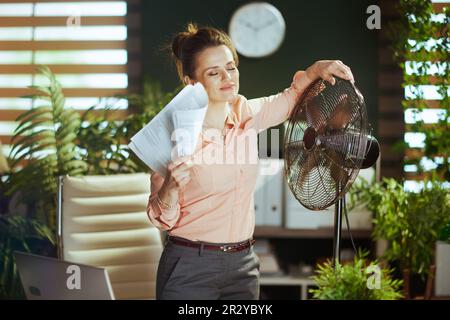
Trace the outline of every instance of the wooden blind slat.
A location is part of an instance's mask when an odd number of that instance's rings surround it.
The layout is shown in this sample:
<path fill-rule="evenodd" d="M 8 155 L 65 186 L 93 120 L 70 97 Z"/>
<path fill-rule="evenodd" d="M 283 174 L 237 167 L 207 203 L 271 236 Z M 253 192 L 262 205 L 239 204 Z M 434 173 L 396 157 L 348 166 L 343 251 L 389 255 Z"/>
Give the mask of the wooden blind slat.
<path fill-rule="evenodd" d="M 68 2 L 68 0 L 0 0 L 0 3 L 38 3 L 57 2 Z M 130 2 L 135 2 L 132 0 L 95 0 L 97 2 L 114 2 L 118 1 L 123 2 L 121 1 Z M 70 2 L 92 2 L 93 0 L 74 0 Z"/>
<path fill-rule="evenodd" d="M 405 158 L 410 159 L 420 159 L 424 157 L 425 156 L 423 150 L 419 148 L 409 148 L 405 150 Z M 442 157 L 445 155 L 440 154 L 436 154 L 434 156 L 438 157 Z"/>
<path fill-rule="evenodd" d="M 434 3 L 432 4 L 433 8 L 434 11 L 438 13 L 442 12 L 445 7 L 450 7 L 450 2 L 443 2 L 439 3 Z"/>
<path fill-rule="evenodd" d="M 404 175 L 406 180 L 411 180 L 422 181 L 426 178 L 426 174 L 422 173 L 410 172 L 405 172 Z"/>
<path fill-rule="evenodd" d="M 61 17 L 47 16 L 38 17 L 34 16 L 35 17 L 1 17 L 0 22 L 0 27 L 23 27 L 46 26 L 67 26 L 68 17 L 62 16 Z M 93 16 L 80 16 L 80 26 L 101 26 L 122 25 L 126 25 L 126 17 L 122 16 L 107 16 L 103 17 Z"/>
<path fill-rule="evenodd" d="M 91 40 L 89 41 L 0 41 L 0 49 L 3 50 L 71 50 L 86 50 L 109 49 L 127 49 L 126 41 L 103 41 Z"/>
<path fill-rule="evenodd" d="M 413 130 L 412 124 L 405 124 L 405 131 L 408 132 L 418 132 L 415 130 Z M 433 123 L 425 123 L 421 125 L 421 127 L 426 128 L 428 129 L 433 127 L 437 125 Z"/>
<path fill-rule="evenodd" d="M 63 92 L 66 97 L 111 97 L 115 95 L 127 93 L 127 89 L 103 88 L 63 88 Z M 0 97 L 18 97 L 28 95 L 36 94 L 36 91 L 28 88 L 0 88 Z"/>
<path fill-rule="evenodd" d="M 405 150 L 405 157 L 408 159 L 418 159 L 423 157 L 424 155 L 423 151 L 421 149 L 415 148 L 409 148 Z"/>
<path fill-rule="evenodd" d="M 0 111 L 0 115 L 1 115 L 0 119 L 3 121 L 15 121 L 19 115 L 28 110 L 20 110 L 6 109 Z M 112 119 L 124 119 L 129 113 L 130 112 L 126 109 L 121 109 L 117 110 L 108 112 L 108 116 Z M 74 109 L 81 115 L 83 115 L 86 111 L 85 109 Z M 98 115 L 99 115 L 104 111 L 100 110 L 92 110 L 93 114 Z"/>
<path fill-rule="evenodd" d="M 444 62 L 446 58 L 445 54 L 442 53 L 444 52 L 433 50 L 427 50 L 427 52 L 426 59 L 423 59 L 421 53 L 416 51 L 409 51 L 408 53 L 409 61 L 426 62 L 436 63 L 439 62 Z M 386 50 L 386 54 L 392 53 L 388 50 Z"/>
<path fill-rule="evenodd" d="M 417 132 L 413 129 L 411 124 L 401 124 L 396 120 L 388 120 L 384 119 L 379 125 L 380 136 L 385 137 L 391 137 L 398 136 L 399 128 L 400 126 L 404 126 L 405 133 L 406 132 Z M 424 127 L 428 127 L 430 128 L 436 125 L 434 124 L 423 124 Z"/>
<path fill-rule="evenodd" d="M 0 141 L 4 147 L 6 145 L 11 145 L 12 143 L 12 135 L 0 135 Z M 122 138 L 117 141 L 121 144 L 127 144 L 130 142 L 127 140 Z M 17 143 L 17 138 L 16 141 Z"/>
<path fill-rule="evenodd" d="M 56 74 L 60 73 L 73 74 L 98 73 L 126 73 L 128 69 L 126 65 L 95 65 L 76 64 L 72 65 L 46 65 Z M 7 74 L 32 74 L 36 73 L 36 68 L 39 66 L 30 64 L 29 65 L 23 64 L 12 65 L 4 64 L 0 64 L 0 73 Z"/>
<path fill-rule="evenodd" d="M 427 108 L 434 109 L 436 109 L 441 108 L 440 104 L 440 100 L 423 100 L 423 102 L 425 102 L 427 106 Z"/>
<path fill-rule="evenodd" d="M 0 141 L 2 144 L 3 145 L 7 145 L 11 144 L 11 136 L 7 135 L 0 135 Z"/>
<path fill-rule="evenodd" d="M 384 89 L 394 89 L 398 88 L 398 83 L 402 83 L 403 81 L 403 74 L 396 72 L 380 72 L 378 76 L 378 82 L 379 88 Z M 426 83 L 422 83 L 425 85 L 436 85 L 438 82 L 440 78 L 439 78 L 435 76 L 429 76 Z"/>

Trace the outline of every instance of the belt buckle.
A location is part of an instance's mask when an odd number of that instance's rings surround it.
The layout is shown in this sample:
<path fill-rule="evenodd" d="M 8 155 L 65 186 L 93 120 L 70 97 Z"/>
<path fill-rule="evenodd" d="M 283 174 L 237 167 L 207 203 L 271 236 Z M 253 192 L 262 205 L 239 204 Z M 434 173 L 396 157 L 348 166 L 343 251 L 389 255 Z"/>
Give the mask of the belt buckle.
<path fill-rule="evenodd" d="M 225 246 L 220 246 L 220 250 L 224 252 L 227 252 L 232 250 L 233 248 L 232 246 L 224 245 Z"/>

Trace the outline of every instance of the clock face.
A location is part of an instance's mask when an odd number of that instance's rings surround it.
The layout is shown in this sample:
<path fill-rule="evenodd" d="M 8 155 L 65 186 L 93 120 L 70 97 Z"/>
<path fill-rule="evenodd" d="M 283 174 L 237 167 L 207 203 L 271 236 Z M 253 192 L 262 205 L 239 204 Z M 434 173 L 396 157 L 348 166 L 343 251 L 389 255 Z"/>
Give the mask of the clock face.
<path fill-rule="evenodd" d="M 285 30 L 285 22 L 281 13 L 272 4 L 261 2 L 256 2 L 242 6 L 236 10 L 231 19 L 229 26 L 229 34 L 238 52 L 242 55 L 250 58 L 267 56 L 275 52 L 280 46 L 284 38 Z"/>

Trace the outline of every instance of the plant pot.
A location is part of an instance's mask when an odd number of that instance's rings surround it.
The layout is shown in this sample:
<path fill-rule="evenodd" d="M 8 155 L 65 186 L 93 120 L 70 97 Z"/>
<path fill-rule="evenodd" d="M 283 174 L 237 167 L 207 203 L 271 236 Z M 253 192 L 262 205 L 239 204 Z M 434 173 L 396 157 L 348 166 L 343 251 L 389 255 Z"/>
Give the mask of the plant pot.
<path fill-rule="evenodd" d="M 450 296 L 450 243 L 445 242 L 441 241 L 436 241 L 436 266 L 435 289 L 435 296 Z"/>
<path fill-rule="evenodd" d="M 408 300 L 413 299 L 419 296 L 425 296 L 426 284 L 427 281 L 420 275 L 415 273 L 411 273 L 410 269 L 403 269 L 402 272 L 403 280 L 403 284 L 404 298 Z"/>

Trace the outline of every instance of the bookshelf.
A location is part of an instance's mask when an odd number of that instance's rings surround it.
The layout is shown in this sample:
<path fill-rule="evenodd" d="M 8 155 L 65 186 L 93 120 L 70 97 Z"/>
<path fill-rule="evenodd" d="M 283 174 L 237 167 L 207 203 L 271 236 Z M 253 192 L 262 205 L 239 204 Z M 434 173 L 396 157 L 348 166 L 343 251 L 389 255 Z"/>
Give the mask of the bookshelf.
<path fill-rule="evenodd" d="M 334 232 L 333 228 L 304 229 L 291 229 L 282 227 L 262 226 L 258 226 L 255 228 L 254 237 L 257 238 L 307 238 L 324 239 L 333 238 Z M 372 230 L 364 230 L 352 229 L 351 232 L 354 239 L 365 239 L 370 238 Z M 342 238 L 350 238 L 347 231 L 343 226 L 342 233 Z"/>

